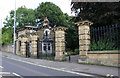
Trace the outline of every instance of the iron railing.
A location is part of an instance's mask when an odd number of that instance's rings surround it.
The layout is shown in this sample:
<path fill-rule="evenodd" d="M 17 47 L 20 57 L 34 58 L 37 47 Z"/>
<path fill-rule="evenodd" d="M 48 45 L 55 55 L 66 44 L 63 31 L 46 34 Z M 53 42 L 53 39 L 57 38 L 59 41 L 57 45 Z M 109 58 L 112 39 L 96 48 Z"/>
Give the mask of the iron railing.
<path fill-rule="evenodd" d="M 98 50 L 100 51 L 105 50 L 116 50 L 120 49 L 120 25 L 111 25 L 107 26 L 93 27 L 91 25 L 90 30 L 90 41 L 91 39 L 90 50 L 94 51 L 93 50 L 95 51 Z"/>

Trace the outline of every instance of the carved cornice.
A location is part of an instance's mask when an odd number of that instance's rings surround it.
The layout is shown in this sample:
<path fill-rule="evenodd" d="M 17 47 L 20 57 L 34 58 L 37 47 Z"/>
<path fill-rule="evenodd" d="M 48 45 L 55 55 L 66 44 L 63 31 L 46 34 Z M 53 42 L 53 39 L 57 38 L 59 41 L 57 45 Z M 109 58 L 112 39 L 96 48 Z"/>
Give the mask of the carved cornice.
<path fill-rule="evenodd" d="M 84 21 L 77 22 L 74 24 L 77 24 L 77 26 L 84 26 L 82 25 L 90 26 L 94 23 L 87 20 Z"/>
<path fill-rule="evenodd" d="M 24 34 L 20 35 L 19 37 L 24 38 L 28 38 L 27 35 L 22 35 Z"/>
<path fill-rule="evenodd" d="M 38 30 L 40 30 L 51 29 L 51 26 L 47 25 L 48 26 L 43 26 L 38 28 Z"/>
<path fill-rule="evenodd" d="M 34 26 L 25 26 L 15 31 L 17 32 L 25 30 L 32 30 L 30 29 L 34 30 L 37 30 L 38 28 Z"/>
<path fill-rule="evenodd" d="M 59 26 L 60 27 L 55 27 L 51 29 L 54 31 L 60 31 L 58 30 L 63 31 L 64 31 L 68 29 L 69 28 L 65 27 Z"/>
<path fill-rule="evenodd" d="M 38 35 L 38 33 L 36 32 L 32 32 L 34 33 L 29 33 L 33 36 L 34 35 Z"/>

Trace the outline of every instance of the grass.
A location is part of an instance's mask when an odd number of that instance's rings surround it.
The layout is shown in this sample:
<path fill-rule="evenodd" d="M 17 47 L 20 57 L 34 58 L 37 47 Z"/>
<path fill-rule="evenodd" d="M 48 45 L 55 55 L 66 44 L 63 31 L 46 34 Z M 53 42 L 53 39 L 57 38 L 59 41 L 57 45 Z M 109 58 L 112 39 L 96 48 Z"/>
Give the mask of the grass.
<path fill-rule="evenodd" d="M 9 56 L 3 56 L 7 58 Z"/>
<path fill-rule="evenodd" d="M 53 58 L 39 58 L 43 60 L 55 61 Z"/>

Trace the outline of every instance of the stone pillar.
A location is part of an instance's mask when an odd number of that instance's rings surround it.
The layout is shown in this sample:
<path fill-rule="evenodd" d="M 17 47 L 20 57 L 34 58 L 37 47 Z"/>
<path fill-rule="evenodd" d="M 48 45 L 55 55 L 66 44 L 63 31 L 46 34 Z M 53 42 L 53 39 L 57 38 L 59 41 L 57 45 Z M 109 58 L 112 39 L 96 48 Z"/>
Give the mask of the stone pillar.
<path fill-rule="evenodd" d="M 26 56 L 26 44 L 23 40 L 21 43 L 21 48 L 22 56 Z"/>
<path fill-rule="evenodd" d="M 21 40 L 21 55 L 25 57 L 26 57 L 26 42 L 28 41 L 28 37 L 27 39 L 26 35 L 22 35 Z"/>
<path fill-rule="evenodd" d="M 55 31 L 55 60 L 57 60 L 61 61 L 61 60 L 65 59 L 64 53 L 65 51 L 65 30 L 68 28 L 62 27 L 56 27 L 52 29 Z"/>
<path fill-rule="evenodd" d="M 76 23 L 78 27 L 79 41 L 79 52 L 80 58 L 78 60 L 79 63 L 82 63 L 87 62 L 87 52 L 89 51 L 90 43 L 90 25 L 94 24 L 93 23 L 87 20 L 85 21 L 78 22 Z"/>
<path fill-rule="evenodd" d="M 32 34 L 31 40 L 32 40 L 31 44 L 32 42 L 32 51 L 31 56 L 36 58 L 37 56 L 37 45 L 38 47 L 37 43 L 38 37 L 37 33 L 32 33 L 31 36 Z"/>

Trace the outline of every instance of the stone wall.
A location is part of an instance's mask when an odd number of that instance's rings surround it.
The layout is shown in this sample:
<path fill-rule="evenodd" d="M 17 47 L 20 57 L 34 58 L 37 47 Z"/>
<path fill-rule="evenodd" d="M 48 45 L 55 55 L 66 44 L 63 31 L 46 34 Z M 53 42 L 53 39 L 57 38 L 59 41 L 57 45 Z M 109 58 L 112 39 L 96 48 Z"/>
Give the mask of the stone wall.
<path fill-rule="evenodd" d="M 114 66 L 119 66 L 120 68 L 120 56 L 119 58 L 120 54 L 120 51 L 89 51 L 88 54 L 88 63 L 97 64 L 101 65 Z"/>
<path fill-rule="evenodd" d="M 9 52 L 13 53 L 13 45 L 11 44 L 7 44 L 9 45 L 4 45 L 1 47 L 1 51 L 5 52 Z"/>

